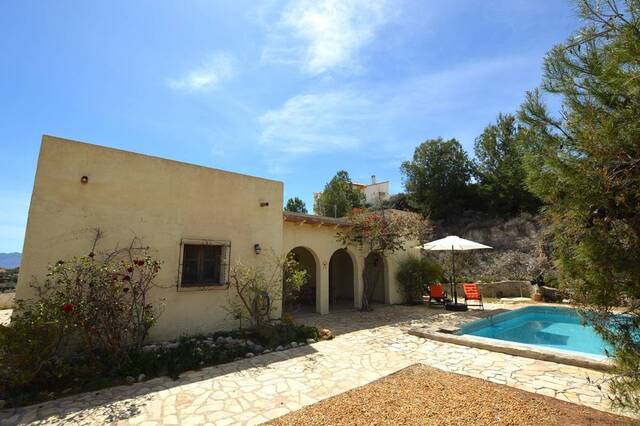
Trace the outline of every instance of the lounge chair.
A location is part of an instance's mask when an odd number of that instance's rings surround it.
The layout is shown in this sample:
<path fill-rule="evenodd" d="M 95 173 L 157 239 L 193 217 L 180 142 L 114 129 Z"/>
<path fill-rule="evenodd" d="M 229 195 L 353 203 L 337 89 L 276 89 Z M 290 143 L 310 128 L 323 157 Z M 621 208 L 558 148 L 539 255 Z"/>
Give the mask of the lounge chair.
<path fill-rule="evenodd" d="M 447 301 L 447 294 L 442 285 L 440 284 L 432 284 L 428 286 L 428 295 L 429 297 L 428 302 L 430 306 L 433 300 L 437 304 L 445 305 Z"/>
<path fill-rule="evenodd" d="M 483 311 L 484 309 L 482 298 L 478 285 L 475 283 L 464 283 L 463 287 L 465 299 L 465 303 L 469 306 L 473 306 L 480 307 Z M 469 300 L 478 302 L 477 304 L 471 305 L 467 304 Z"/>

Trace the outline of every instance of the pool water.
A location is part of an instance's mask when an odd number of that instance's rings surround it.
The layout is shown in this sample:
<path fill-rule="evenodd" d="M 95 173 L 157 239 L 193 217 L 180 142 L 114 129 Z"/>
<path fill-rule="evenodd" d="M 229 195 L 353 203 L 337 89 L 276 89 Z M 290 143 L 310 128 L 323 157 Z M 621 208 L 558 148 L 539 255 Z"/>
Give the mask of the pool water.
<path fill-rule="evenodd" d="M 611 346 L 604 341 L 591 325 L 583 323 L 583 319 L 574 308 L 529 306 L 500 314 L 464 325 L 457 334 L 477 336 L 485 338 L 496 339 L 555 349 L 605 357 L 608 355 L 604 350 L 612 351 Z"/>

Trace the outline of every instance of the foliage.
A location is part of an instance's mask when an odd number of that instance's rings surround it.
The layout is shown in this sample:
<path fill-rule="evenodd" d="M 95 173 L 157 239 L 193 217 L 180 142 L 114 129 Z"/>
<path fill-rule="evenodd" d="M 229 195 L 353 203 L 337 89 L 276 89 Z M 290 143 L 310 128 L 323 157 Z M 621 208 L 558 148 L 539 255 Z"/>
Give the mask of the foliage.
<path fill-rule="evenodd" d="M 599 313 L 599 329 L 612 344 L 620 378 L 612 383 L 616 402 L 640 411 L 638 393 L 640 378 L 637 373 L 640 355 L 640 342 L 637 337 L 640 324 L 640 168 L 640 34 L 640 0 L 608 1 L 582 0 L 579 6 L 585 26 L 574 36 L 548 53 L 545 62 L 545 75 L 541 90 L 528 93 L 519 115 L 526 128 L 525 163 L 527 185 L 545 204 L 544 212 L 554 239 L 554 255 L 563 280 L 570 284 L 581 301 Z M 625 330 L 607 331 L 607 324 L 612 315 L 611 306 L 625 303 L 629 321 Z M 550 114 L 542 99 L 543 91 L 561 97 L 563 109 L 559 115 Z"/>
<path fill-rule="evenodd" d="M 58 325 L 44 322 L 27 321 L 22 317 L 17 317 L 12 321 L 11 326 L 0 326 L 0 396 L 15 388 L 30 382 L 40 373 L 42 369 L 47 367 L 53 357 L 57 352 L 61 341 L 62 331 Z"/>
<path fill-rule="evenodd" d="M 476 167 L 479 180 L 479 188 L 490 212 L 505 215 L 514 215 L 522 211 L 535 212 L 539 206 L 539 202 L 524 186 L 525 173 L 522 163 L 522 154 L 518 147 L 519 140 L 522 136 L 523 130 L 517 125 L 515 116 L 509 114 L 505 115 L 499 114 L 496 123 L 486 127 L 483 132 L 475 141 L 474 149 L 477 160 Z"/>
<path fill-rule="evenodd" d="M 21 302 L 18 314 L 31 324 L 50 323 L 62 326 L 67 337 L 78 338 L 84 350 L 90 354 L 98 350 L 104 350 L 116 362 L 120 362 L 126 355 L 129 349 L 141 347 L 151 327 L 157 319 L 160 309 L 153 306 L 150 300 L 150 292 L 155 286 L 154 280 L 160 268 L 160 263 L 148 254 L 148 249 L 143 247 L 135 247 L 135 239 L 129 248 L 122 250 L 115 250 L 104 255 L 97 255 L 93 250 L 86 256 L 76 257 L 67 261 L 60 260 L 54 265 L 50 266 L 45 281 L 35 286 L 39 294 L 37 300 L 30 303 Z"/>
<path fill-rule="evenodd" d="M 14 291 L 18 280 L 19 268 L 9 269 L 0 268 L 0 294 L 4 291 Z"/>
<path fill-rule="evenodd" d="M 271 320 L 272 311 L 275 303 L 284 303 L 295 296 L 308 279 L 308 274 L 306 270 L 300 268 L 293 256 L 289 255 L 284 258 L 274 256 L 262 265 L 246 265 L 239 262 L 230 269 L 230 287 L 229 310 L 232 315 L 239 320 L 246 319 L 256 328 L 260 328 L 268 324 Z"/>
<path fill-rule="evenodd" d="M 337 240 L 346 246 L 355 246 L 369 254 L 365 259 L 365 264 L 363 270 L 363 279 L 364 287 L 362 295 L 362 311 L 370 310 L 369 301 L 379 278 L 378 274 L 372 274 L 371 271 L 376 269 L 377 255 L 381 257 L 398 251 L 404 248 L 405 244 L 411 241 L 423 242 L 431 229 L 431 225 L 421 215 L 416 213 L 387 210 L 380 211 L 356 211 L 349 216 L 351 226 L 337 233 Z"/>
<path fill-rule="evenodd" d="M 177 342 L 165 342 L 148 345 L 139 350 L 132 349 L 122 364 L 115 366 L 104 356 L 88 357 L 84 355 L 63 358 L 59 357 L 47 361 L 46 366 L 28 380 L 0 389 L 0 393 L 9 405 L 14 406 L 23 405 L 59 396 L 102 388 L 160 376 L 168 376 L 177 379 L 181 373 L 227 362 L 246 357 L 249 352 L 257 354 L 266 349 L 273 350 L 280 346 L 286 347 L 293 341 L 304 344 L 308 339 L 319 340 L 319 331 L 314 327 L 290 324 L 279 324 L 256 330 L 247 330 L 215 333 L 211 335 L 185 336 Z M 29 356 L 37 363 L 38 351 L 34 350 Z M 0 328 L 0 339 L 4 330 Z M 21 336 L 32 336 L 31 332 Z M 22 337 L 14 334 L 12 338 Z M 46 351 L 46 346 L 39 349 Z M 35 344 L 32 349 L 38 348 Z"/>
<path fill-rule="evenodd" d="M 401 260 L 398 266 L 397 279 L 404 290 L 407 297 L 408 302 L 422 302 L 422 296 L 426 293 L 428 285 L 443 279 L 443 272 L 441 267 L 435 260 L 422 256 L 408 256 Z"/>
<path fill-rule="evenodd" d="M 319 335 L 318 331 L 315 327 L 307 326 L 294 326 L 290 324 L 278 324 L 256 330 L 256 340 L 267 347 L 274 348 L 278 346 L 284 346 L 292 342 L 306 342 L 307 339 L 319 340 Z"/>
<path fill-rule="evenodd" d="M 304 213 L 304 214 L 308 213 L 306 206 L 303 200 L 297 197 L 293 197 L 295 198 L 289 198 L 285 206 L 284 210 L 286 211 L 300 213 Z"/>
<path fill-rule="evenodd" d="M 285 259 L 283 266 L 283 296 L 282 305 L 284 309 L 290 305 L 292 301 L 297 300 L 300 294 L 301 288 L 310 280 L 309 272 L 305 269 L 295 260 L 295 256 L 293 253 L 289 253 Z"/>
<path fill-rule="evenodd" d="M 388 200 L 383 201 L 382 207 L 386 209 L 392 209 L 406 211 L 415 212 L 420 211 L 414 205 L 409 195 L 405 193 L 399 193 L 390 196 Z"/>
<path fill-rule="evenodd" d="M 474 192 L 470 184 L 473 173 L 473 164 L 458 141 L 454 139 L 446 140 L 440 138 L 425 141 L 416 148 L 412 160 L 403 162 L 401 168 L 404 178 L 404 183 L 407 193 L 414 204 L 426 215 L 433 219 L 449 218 L 458 214 L 470 203 Z"/>
<path fill-rule="evenodd" d="M 150 303 L 149 292 L 155 287 L 154 279 L 160 267 L 160 263 L 152 258 L 145 247 L 136 247 L 136 239 L 128 248 L 101 254 L 95 253 L 96 244 L 100 236 L 99 232 L 88 256 L 77 257 L 66 261 L 61 260 L 50 266 L 45 280 L 41 283 L 35 283 L 38 298 L 29 301 L 17 300 L 14 316 L 9 326 L 0 327 L 0 391 L 8 393 L 19 393 L 24 389 L 37 388 L 36 384 L 58 380 L 70 367 L 70 359 L 83 358 L 87 370 L 94 371 L 101 362 L 114 370 L 130 361 L 130 354 L 140 349 L 151 327 L 155 322 L 160 311 Z"/>
<path fill-rule="evenodd" d="M 314 207 L 316 214 L 333 217 L 344 217 L 351 213 L 353 208 L 359 208 L 364 206 L 364 195 L 358 188 L 354 187 L 353 183 L 347 172 L 343 170 L 337 173 L 325 186 L 323 191 L 316 200 Z"/>

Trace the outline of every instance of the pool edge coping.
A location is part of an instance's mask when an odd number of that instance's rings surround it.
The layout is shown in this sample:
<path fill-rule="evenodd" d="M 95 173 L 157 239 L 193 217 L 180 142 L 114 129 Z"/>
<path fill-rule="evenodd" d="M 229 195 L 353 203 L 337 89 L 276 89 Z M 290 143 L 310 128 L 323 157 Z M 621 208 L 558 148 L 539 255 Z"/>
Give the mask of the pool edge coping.
<path fill-rule="evenodd" d="M 489 341 L 479 340 L 463 335 L 458 335 L 433 331 L 421 327 L 409 329 L 408 334 L 432 340 L 492 351 L 517 356 L 562 364 L 602 371 L 606 372 L 611 370 L 613 366 L 610 360 L 599 360 L 595 359 L 575 353 L 567 354 L 550 349 L 534 348 L 527 345 L 504 341 L 494 343 Z"/>

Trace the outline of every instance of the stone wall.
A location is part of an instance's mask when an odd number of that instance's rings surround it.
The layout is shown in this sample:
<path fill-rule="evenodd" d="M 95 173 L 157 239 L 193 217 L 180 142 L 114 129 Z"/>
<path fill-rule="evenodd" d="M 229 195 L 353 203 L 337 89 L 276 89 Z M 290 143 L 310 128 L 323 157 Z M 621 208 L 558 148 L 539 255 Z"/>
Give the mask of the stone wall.
<path fill-rule="evenodd" d="M 535 289 L 533 285 L 531 285 L 529 281 L 500 281 L 496 282 L 478 283 L 481 294 L 484 298 L 500 298 L 507 297 L 505 298 L 520 297 L 531 297 Z M 457 285 L 458 296 L 463 298 L 464 294 L 462 284 Z"/>

